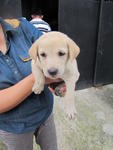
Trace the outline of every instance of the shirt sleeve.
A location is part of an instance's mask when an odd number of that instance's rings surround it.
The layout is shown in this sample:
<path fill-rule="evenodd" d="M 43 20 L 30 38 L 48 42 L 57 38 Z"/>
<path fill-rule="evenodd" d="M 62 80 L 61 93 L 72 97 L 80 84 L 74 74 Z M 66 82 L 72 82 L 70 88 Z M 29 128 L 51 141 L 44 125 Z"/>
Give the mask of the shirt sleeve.
<path fill-rule="evenodd" d="M 28 21 L 26 21 L 28 20 L 24 18 L 20 18 L 19 20 L 22 28 L 27 36 L 29 37 L 27 38 L 30 38 L 33 44 L 43 33 L 35 27 Z"/>

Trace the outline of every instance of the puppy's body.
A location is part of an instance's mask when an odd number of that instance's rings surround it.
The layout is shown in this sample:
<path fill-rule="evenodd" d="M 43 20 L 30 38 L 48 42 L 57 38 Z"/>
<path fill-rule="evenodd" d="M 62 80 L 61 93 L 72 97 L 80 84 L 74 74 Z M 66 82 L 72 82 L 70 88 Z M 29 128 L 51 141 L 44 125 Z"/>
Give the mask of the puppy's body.
<path fill-rule="evenodd" d="M 64 34 L 59 32 L 50 32 L 41 36 L 32 46 L 30 50 L 30 55 L 32 59 L 32 71 L 35 77 L 35 83 L 32 90 L 37 94 L 39 94 L 43 91 L 45 82 L 45 76 L 52 79 L 61 78 L 65 81 L 66 87 L 65 102 L 65 106 L 67 115 L 71 118 L 73 118 L 76 113 L 76 110 L 74 104 L 74 95 L 75 85 L 79 77 L 79 74 L 76 59 L 75 59 L 79 53 L 79 47 L 68 37 Z"/>

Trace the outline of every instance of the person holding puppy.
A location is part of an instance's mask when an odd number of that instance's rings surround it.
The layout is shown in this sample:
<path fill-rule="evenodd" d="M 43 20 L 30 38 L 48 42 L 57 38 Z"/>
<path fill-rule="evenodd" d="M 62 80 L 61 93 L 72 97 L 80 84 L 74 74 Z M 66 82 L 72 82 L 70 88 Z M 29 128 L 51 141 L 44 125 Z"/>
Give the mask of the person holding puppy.
<path fill-rule="evenodd" d="M 14 19 L 5 21 L 0 17 L 0 138 L 3 142 L 7 146 L 8 150 L 33 150 L 33 134 L 36 138 L 36 143 L 40 145 L 41 150 L 58 150 L 55 126 L 52 112 L 53 110 L 53 97 L 47 85 L 54 82 L 58 82 L 60 80 L 53 81 L 49 79 L 46 79 L 46 84 L 44 90 L 41 94 L 37 95 L 32 92 L 32 87 L 34 83 L 34 77 L 31 72 L 31 61 L 28 54 L 28 51 L 34 41 L 39 38 L 43 34 L 25 19 L 20 19 L 18 20 Z"/>

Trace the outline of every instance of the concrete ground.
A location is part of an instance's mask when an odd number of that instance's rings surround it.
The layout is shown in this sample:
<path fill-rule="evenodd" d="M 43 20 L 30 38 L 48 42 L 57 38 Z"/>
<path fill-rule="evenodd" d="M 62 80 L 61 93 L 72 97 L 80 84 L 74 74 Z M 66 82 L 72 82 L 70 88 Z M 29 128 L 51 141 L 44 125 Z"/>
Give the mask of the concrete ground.
<path fill-rule="evenodd" d="M 113 150 L 113 85 L 106 85 L 108 86 L 103 86 L 99 88 L 94 88 L 94 87 L 82 90 L 79 90 L 75 92 L 75 103 L 78 113 L 77 118 L 70 121 L 66 116 L 64 112 L 63 101 L 63 99 L 58 98 L 60 97 L 55 97 L 54 113 L 57 132 L 59 150 Z M 6 149 L 2 143 L 0 141 L 0 150 L 6 150 Z M 39 150 L 39 149 L 35 143 L 34 141 L 34 150 Z"/>

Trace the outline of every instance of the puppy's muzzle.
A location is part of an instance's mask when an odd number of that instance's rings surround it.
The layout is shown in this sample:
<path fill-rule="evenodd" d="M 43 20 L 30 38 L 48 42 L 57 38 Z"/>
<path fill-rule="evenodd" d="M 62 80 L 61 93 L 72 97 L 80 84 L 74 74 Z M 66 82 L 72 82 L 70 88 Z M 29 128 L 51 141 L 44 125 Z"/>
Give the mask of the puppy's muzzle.
<path fill-rule="evenodd" d="M 48 69 L 49 76 L 50 75 L 53 77 L 57 75 L 58 71 L 59 70 L 55 68 L 52 68 Z"/>

